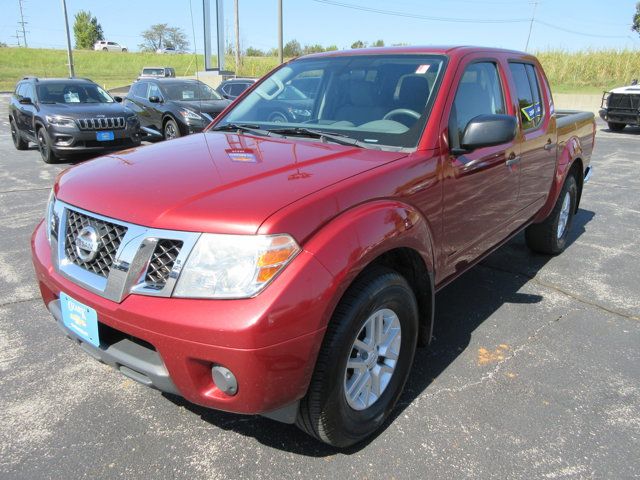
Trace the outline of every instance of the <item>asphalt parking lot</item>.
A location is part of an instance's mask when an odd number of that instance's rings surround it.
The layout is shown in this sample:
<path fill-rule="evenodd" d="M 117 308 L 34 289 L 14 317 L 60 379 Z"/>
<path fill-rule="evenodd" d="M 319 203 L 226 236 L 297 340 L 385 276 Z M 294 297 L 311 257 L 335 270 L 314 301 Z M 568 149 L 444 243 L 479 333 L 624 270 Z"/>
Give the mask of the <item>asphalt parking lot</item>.
<path fill-rule="evenodd" d="M 567 251 L 555 259 L 530 253 L 519 236 L 439 294 L 434 343 L 418 353 L 406 391 L 390 422 L 376 438 L 351 450 L 338 451 L 315 442 L 294 427 L 258 417 L 247 417 L 207 410 L 147 388 L 94 361 L 61 334 L 40 300 L 30 259 L 29 237 L 43 212 L 53 179 L 69 164 L 45 165 L 36 150 L 17 152 L 13 147 L 5 114 L 0 121 L 0 479 L 81 478 L 439 478 L 599 478 L 622 479 L 640 477 L 640 229 L 640 128 L 613 134 L 600 122 L 594 156 L 595 176 L 586 187 Z M 0 109 L 6 113 L 6 96 L 0 96 Z"/>

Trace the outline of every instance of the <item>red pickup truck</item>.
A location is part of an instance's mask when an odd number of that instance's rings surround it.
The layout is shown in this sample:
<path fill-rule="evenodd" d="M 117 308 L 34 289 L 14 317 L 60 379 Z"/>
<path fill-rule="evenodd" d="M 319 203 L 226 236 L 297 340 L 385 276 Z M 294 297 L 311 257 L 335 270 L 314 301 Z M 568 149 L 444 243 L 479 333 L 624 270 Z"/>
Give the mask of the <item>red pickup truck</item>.
<path fill-rule="evenodd" d="M 237 413 L 258 414 L 297 425 L 320 440 L 341 447 L 359 442 L 380 427 L 398 400 L 408 376 L 416 347 L 430 342 L 437 291 L 524 229 L 531 250 L 554 255 L 563 250 L 588 177 L 596 127 L 592 113 L 557 113 L 544 72 L 535 57 L 520 52 L 472 47 L 406 47 L 325 53 L 303 57 L 282 65 L 251 87 L 202 134 L 109 155 L 64 171 L 56 180 L 44 219 L 32 236 L 33 261 L 44 302 L 62 330 L 92 356 L 144 384 L 179 395 L 196 404 Z"/>

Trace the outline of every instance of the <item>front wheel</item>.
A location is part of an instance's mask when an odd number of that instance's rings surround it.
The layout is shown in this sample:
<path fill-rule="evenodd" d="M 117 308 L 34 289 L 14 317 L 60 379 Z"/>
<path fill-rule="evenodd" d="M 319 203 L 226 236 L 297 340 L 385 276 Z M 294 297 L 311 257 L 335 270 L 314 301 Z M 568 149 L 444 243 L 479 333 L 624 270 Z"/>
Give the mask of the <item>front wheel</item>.
<path fill-rule="evenodd" d="M 556 255 L 560 253 L 565 249 L 568 235 L 571 229 L 576 209 L 578 189 L 576 180 L 573 174 L 569 174 L 551 213 L 542 223 L 529 225 L 525 231 L 525 237 L 528 247 L 535 252 L 547 254 Z"/>
<path fill-rule="evenodd" d="M 57 157 L 53 151 L 52 151 L 50 138 L 44 127 L 40 127 L 37 132 L 37 138 L 38 148 L 41 155 L 42 160 L 46 163 L 51 164 L 57 162 Z"/>
<path fill-rule="evenodd" d="M 402 391 L 409 374 L 415 351 L 418 332 L 418 310 L 415 295 L 405 279 L 395 271 L 376 266 L 357 279 L 347 291 L 337 308 L 327 329 L 307 395 L 301 402 L 296 424 L 304 431 L 322 441 L 337 447 L 348 447 L 368 437 L 380 427 L 393 409 Z"/>
<path fill-rule="evenodd" d="M 627 125 L 623 123 L 619 123 L 607 122 L 607 124 L 610 130 L 614 132 L 621 132 L 626 126 Z"/>
<path fill-rule="evenodd" d="M 175 120 L 172 119 L 168 119 L 165 124 L 164 129 L 164 136 L 165 140 L 169 140 L 180 137 L 181 135 L 179 128 Z"/>
<path fill-rule="evenodd" d="M 122 48 L 121 52 L 122 51 L 123 52 L 127 52 L 128 51 L 127 48 Z"/>

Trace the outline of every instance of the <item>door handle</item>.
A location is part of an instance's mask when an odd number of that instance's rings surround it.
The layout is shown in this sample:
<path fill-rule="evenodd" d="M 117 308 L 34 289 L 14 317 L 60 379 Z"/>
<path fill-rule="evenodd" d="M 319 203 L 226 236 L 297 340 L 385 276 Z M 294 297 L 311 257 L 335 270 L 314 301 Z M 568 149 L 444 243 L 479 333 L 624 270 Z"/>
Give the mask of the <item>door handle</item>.
<path fill-rule="evenodd" d="M 547 142 L 543 147 L 545 151 L 549 151 L 555 148 L 557 144 L 553 142 L 549 139 Z"/>
<path fill-rule="evenodd" d="M 506 160 L 505 164 L 510 167 L 510 166 L 518 164 L 521 160 L 521 157 L 513 154 L 509 156 L 510 157 Z"/>

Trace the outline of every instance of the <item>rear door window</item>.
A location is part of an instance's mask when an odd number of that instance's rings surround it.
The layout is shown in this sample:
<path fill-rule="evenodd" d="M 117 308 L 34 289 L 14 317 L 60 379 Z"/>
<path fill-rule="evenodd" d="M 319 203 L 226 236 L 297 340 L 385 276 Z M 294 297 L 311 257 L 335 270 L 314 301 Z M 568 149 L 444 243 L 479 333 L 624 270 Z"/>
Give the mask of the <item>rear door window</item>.
<path fill-rule="evenodd" d="M 510 62 L 509 66 L 516 90 L 518 101 L 518 108 L 523 130 L 527 130 L 537 128 L 542 123 L 544 112 L 541 97 L 540 88 L 537 77 L 535 67 L 530 64 Z"/>

